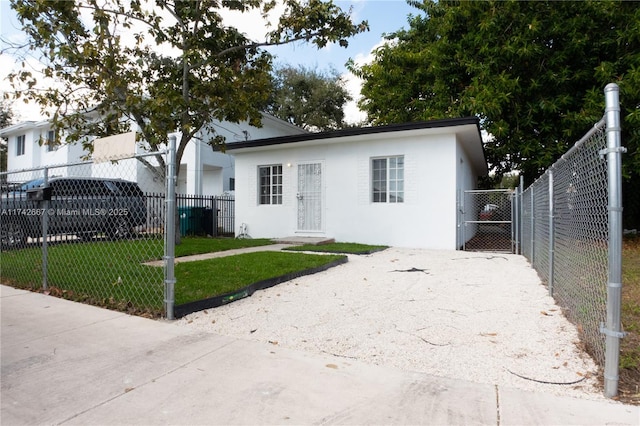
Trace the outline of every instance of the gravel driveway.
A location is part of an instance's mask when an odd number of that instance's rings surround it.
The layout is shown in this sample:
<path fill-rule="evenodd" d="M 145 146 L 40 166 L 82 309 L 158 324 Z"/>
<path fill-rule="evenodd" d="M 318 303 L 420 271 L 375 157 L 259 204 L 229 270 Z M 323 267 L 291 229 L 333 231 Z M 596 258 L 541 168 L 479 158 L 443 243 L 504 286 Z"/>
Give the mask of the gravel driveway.
<path fill-rule="evenodd" d="M 591 358 L 582 351 L 576 329 L 564 316 L 524 257 L 518 255 L 434 250 L 392 248 L 366 256 L 350 255 L 348 263 L 314 275 L 299 278 L 256 293 L 252 296 L 221 307 L 192 314 L 176 322 L 180 326 L 191 327 L 237 338 L 254 340 L 304 351 L 329 354 L 358 361 L 476 382 L 590 399 L 604 399 L 598 386 L 598 370 Z"/>

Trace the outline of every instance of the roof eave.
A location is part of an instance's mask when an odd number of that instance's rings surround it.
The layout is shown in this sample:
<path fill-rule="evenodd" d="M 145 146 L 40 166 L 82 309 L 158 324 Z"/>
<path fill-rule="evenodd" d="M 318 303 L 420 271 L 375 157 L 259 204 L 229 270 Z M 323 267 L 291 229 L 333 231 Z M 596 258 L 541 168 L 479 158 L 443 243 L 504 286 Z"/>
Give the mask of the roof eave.
<path fill-rule="evenodd" d="M 477 126 L 479 135 L 479 121 L 477 117 L 460 118 L 436 120 L 425 122 L 416 122 L 369 127 L 351 128 L 333 131 L 316 133 L 310 133 L 284 136 L 230 143 L 225 146 L 227 151 L 250 148 L 289 144 L 291 143 L 330 139 L 364 135 L 414 130 L 453 127 L 472 124 Z"/>
<path fill-rule="evenodd" d="M 488 168 L 478 118 L 474 117 L 437 120 L 426 122 L 416 122 L 373 127 L 353 128 L 327 132 L 293 135 L 230 143 L 226 145 L 226 152 L 233 154 L 239 154 L 243 152 L 267 149 L 277 149 L 281 147 L 291 147 L 323 142 L 327 143 L 336 142 L 345 138 L 355 138 L 359 136 L 376 135 L 383 135 L 387 133 L 399 133 L 427 131 L 438 131 L 438 129 L 449 129 L 458 136 L 468 154 L 471 158 L 473 165 L 479 176 L 484 176 L 488 174 Z"/>

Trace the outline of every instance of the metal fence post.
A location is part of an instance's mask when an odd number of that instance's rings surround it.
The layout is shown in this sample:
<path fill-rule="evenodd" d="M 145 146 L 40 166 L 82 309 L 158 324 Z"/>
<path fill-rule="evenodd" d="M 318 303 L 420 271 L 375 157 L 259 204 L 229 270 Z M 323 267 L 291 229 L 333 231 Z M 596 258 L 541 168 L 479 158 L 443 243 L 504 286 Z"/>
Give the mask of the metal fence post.
<path fill-rule="evenodd" d="M 517 247 L 516 238 L 517 228 L 516 224 L 517 222 L 516 218 L 517 212 L 516 214 L 517 206 L 517 187 L 515 193 L 511 195 L 510 204 L 510 212 L 512 221 L 510 230 L 511 232 L 511 247 L 512 253 L 517 253 L 516 245 Z"/>
<path fill-rule="evenodd" d="M 467 191 L 462 191 L 460 208 L 461 210 L 461 220 L 463 221 L 462 228 L 462 250 L 465 251 L 466 249 L 466 243 L 467 239 L 466 238 L 467 225 L 466 216 L 467 218 L 466 211 L 466 197 Z"/>
<path fill-rule="evenodd" d="M 555 243 L 554 214 L 554 199 L 553 176 L 553 170 L 549 169 L 548 173 L 549 177 L 548 191 L 549 203 L 549 248 L 548 246 L 549 254 L 549 268 L 548 285 L 549 295 L 553 297 L 554 273 Z"/>
<path fill-rule="evenodd" d="M 515 198 L 515 202 L 513 220 L 513 224 L 515 239 L 516 241 L 514 254 L 521 254 L 520 248 L 522 240 L 522 214 L 524 213 L 522 207 L 522 176 L 520 176 L 520 185 L 516 186 Z"/>
<path fill-rule="evenodd" d="M 531 208 L 530 227 L 531 236 L 530 243 L 530 249 L 531 257 L 530 261 L 532 265 L 534 265 L 535 257 L 535 206 L 534 202 L 535 200 L 533 187 L 530 187 Z"/>
<path fill-rule="evenodd" d="M 626 151 L 621 145 L 621 130 L 619 96 L 619 87 L 612 83 L 605 86 L 605 111 L 607 148 L 600 152 L 601 156 L 606 156 L 607 161 L 608 189 L 608 219 L 609 224 L 608 235 L 608 258 L 607 311 L 606 325 L 601 326 L 601 332 L 605 334 L 605 351 L 604 392 L 606 397 L 612 398 L 618 394 L 619 370 L 619 352 L 620 340 L 624 335 L 621 329 L 622 254 L 622 218 L 621 173 L 621 154 Z"/>
<path fill-rule="evenodd" d="M 166 171 L 166 195 L 165 202 L 166 206 L 165 217 L 165 245 L 164 250 L 165 288 L 164 292 L 165 300 L 165 309 L 166 317 L 169 321 L 175 319 L 174 315 L 175 293 L 175 275 L 174 271 L 175 261 L 176 201 L 175 188 L 177 179 L 175 162 L 176 156 L 176 136 L 170 136 L 167 154 Z"/>
<path fill-rule="evenodd" d="M 520 175 L 519 180 L 518 192 L 519 196 L 519 212 L 518 221 L 519 237 L 517 249 L 517 254 L 523 254 L 524 252 L 523 248 L 524 240 L 524 179 L 522 175 Z"/>
<path fill-rule="evenodd" d="M 42 216 L 42 287 L 45 292 L 48 288 L 48 238 L 47 240 L 48 233 L 49 205 L 49 201 L 44 200 L 42 205 L 44 212 Z M 48 187 L 48 168 L 45 167 L 43 171 L 43 187 Z"/>
<path fill-rule="evenodd" d="M 218 201 L 219 201 L 218 197 L 212 197 L 212 235 L 213 237 L 217 237 L 219 236 L 218 231 L 219 205 Z"/>

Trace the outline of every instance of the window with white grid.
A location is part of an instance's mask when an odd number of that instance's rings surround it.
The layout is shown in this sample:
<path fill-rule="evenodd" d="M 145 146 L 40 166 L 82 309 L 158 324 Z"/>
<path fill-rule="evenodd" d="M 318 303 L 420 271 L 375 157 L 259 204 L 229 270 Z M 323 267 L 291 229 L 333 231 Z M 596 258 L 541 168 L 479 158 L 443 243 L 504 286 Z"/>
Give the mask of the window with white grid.
<path fill-rule="evenodd" d="M 404 156 L 391 156 L 393 157 L 377 158 L 372 159 L 371 167 L 372 185 L 372 202 L 377 203 L 400 203 L 404 202 Z"/>
<path fill-rule="evenodd" d="M 283 185 L 282 174 L 282 164 L 277 165 L 259 166 L 259 177 L 258 188 L 259 192 L 258 196 L 259 200 L 259 204 L 282 204 Z"/>

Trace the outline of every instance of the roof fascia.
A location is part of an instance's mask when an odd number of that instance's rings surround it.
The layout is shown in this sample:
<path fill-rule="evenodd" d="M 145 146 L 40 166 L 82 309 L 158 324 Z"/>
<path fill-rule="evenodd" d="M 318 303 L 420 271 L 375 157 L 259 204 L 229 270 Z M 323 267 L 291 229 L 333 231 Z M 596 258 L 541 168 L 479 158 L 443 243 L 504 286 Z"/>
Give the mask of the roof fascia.
<path fill-rule="evenodd" d="M 488 171 L 486 156 L 479 125 L 479 119 L 475 117 L 450 119 L 399 124 L 384 126 L 346 129 L 337 131 L 286 136 L 230 143 L 226 145 L 226 152 L 232 154 L 265 150 L 291 148 L 299 146 L 305 146 L 363 140 L 380 139 L 394 134 L 400 137 L 404 137 L 412 135 L 421 135 L 449 133 L 455 135 L 456 139 L 470 158 L 474 168 L 480 175 L 486 175 Z"/>
<path fill-rule="evenodd" d="M 481 140 L 478 118 L 474 117 L 437 120 L 425 122 L 417 122 L 370 127 L 352 128 L 326 132 L 301 134 L 302 135 L 292 135 L 238 142 L 228 143 L 226 146 L 226 151 L 236 150 L 246 148 L 253 148 L 304 142 L 343 138 L 353 136 L 359 136 L 409 131 L 413 130 L 438 129 L 468 125 L 476 125 L 478 132 L 478 136 Z"/>

